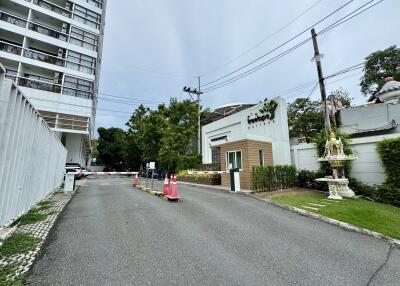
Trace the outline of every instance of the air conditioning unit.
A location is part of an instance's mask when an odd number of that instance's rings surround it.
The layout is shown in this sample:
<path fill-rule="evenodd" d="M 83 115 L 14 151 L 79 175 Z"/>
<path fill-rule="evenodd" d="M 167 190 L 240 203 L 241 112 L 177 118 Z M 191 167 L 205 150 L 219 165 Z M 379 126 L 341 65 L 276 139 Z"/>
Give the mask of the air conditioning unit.
<path fill-rule="evenodd" d="M 54 83 L 57 84 L 61 84 L 62 78 L 62 73 L 58 72 L 55 72 L 54 77 Z"/>
<path fill-rule="evenodd" d="M 67 3 L 66 1 L 65 8 L 66 10 L 71 11 L 72 11 L 73 5 L 73 3 L 68 1 Z"/>
<path fill-rule="evenodd" d="M 67 34 L 69 33 L 70 25 L 67 23 L 63 23 L 62 26 L 62 33 Z"/>
<path fill-rule="evenodd" d="M 59 58 L 63 58 L 64 59 L 65 58 L 66 50 L 62 48 L 59 48 L 58 51 L 58 56 Z"/>

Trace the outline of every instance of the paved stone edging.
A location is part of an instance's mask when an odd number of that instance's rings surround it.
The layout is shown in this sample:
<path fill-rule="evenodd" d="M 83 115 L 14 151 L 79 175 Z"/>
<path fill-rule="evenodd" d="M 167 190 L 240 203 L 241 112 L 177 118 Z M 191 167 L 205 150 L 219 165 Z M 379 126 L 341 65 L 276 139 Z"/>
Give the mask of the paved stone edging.
<path fill-rule="evenodd" d="M 28 234 L 36 238 L 40 239 L 40 241 L 36 248 L 26 253 L 20 253 L 15 255 L 4 257 L 0 257 L 0 268 L 10 265 L 16 266 L 14 272 L 7 277 L 7 282 L 11 282 L 28 272 L 32 266 L 44 243 L 50 231 L 64 208 L 71 199 L 74 193 L 59 192 L 55 192 L 43 200 L 44 201 L 50 200 L 55 204 L 50 208 L 39 213 L 49 214 L 45 220 L 36 223 L 18 226 L 14 232 L 14 234 Z"/>
<path fill-rule="evenodd" d="M 343 229 L 354 232 L 367 235 L 372 237 L 386 241 L 391 245 L 400 248 L 400 240 L 395 239 L 384 235 L 380 233 L 376 232 L 363 228 L 344 222 L 326 217 L 315 213 L 291 206 L 275 202 L 269 199 L 261 198 L 253 194 L 247 194 L 248 196 L 278 207 L 297 213 L 304 216 L 313 218 L 327 223 L 341 227 Z"/>

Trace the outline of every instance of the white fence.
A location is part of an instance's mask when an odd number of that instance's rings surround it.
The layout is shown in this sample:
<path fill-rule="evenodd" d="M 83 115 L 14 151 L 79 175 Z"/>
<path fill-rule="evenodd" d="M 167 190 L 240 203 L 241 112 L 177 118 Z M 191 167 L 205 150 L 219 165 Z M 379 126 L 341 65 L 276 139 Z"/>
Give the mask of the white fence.
<path fill-rule="evenodd" d="M 390 134 L 386 135 L 382 135 L 359 138 L 353 138 L 351 141 L 350 146 L 355 156 L 359 159 L 352 162 L 351 176 L 365 183 L 370 185 L 383 183 L 385 180 L 385 174 L 379 155 L 376 150 L 376 143 L 384 139 L 400 137 L 400 134 Z M 298 170 L 312 170 L 314 171 L 319 169 L 319 164 L 317 161 L 317 153 L 314 144 L 300 144 L 291 146 L 291 152 L 292 164 L 295 165 Z"/>
<path fill-rule="evenodd" d="M 5 68 L 0 64 L 0 228 L 9 224 L 16 218 L 28 211 L 36 202 L 44 198 L 62 184 L 67 151 L 57 137 L 49 128 L 28 100 L 11 80 L 5 78 Z"/>

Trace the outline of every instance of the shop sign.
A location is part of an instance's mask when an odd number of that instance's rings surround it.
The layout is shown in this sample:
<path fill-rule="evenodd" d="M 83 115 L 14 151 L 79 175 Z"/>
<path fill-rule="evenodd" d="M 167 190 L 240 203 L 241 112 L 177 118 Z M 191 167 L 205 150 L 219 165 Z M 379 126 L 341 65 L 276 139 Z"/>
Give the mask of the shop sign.
<path fill-rule="evenodd" d="M 277 102 L 273 100 L 269 100 L 271 101 L 265 101 L 263 105 L 258 112 L 258 113 L 253 114 L 255 115 L 251 114 L 247 117 L 248 124 L 251 124 L 259 122 L 263 122 L 267 120 L 271 121 L 274 120 L 275 116 L 275 112 L 278 106 Z"/>

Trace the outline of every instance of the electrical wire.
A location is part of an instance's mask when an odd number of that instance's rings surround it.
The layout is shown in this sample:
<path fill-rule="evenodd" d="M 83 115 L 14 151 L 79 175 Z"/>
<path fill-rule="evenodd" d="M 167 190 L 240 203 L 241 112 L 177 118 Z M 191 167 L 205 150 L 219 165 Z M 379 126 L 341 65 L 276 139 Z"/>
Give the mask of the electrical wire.
<path fill-rule="evenodd" d="M 199 76 L 203 77 L 207 75 L 211 74 L 227 66 L 236 61 L 240 58 L 249 53 L 260 46 L 267 41 L 287 28 L 312 9 L 313 8 L 323 1 L 324 0 L 318 0 L 313 4 L 283 26 L 260 41 L 253 46 L 248 49 L 237 56 L 233 58 L 232 58 L 223 64 L 212 70 L 208 72 L 201 75 Z"/>
<path fill-rule="evenodd" d="M 288 40 L 282 43 L 266 53 L 257 58 L 242 66 L 236 69 L 231 72 L 220 77 L 216 79 L 201 85 L 201 87 L 204 87 L 221 80 L 249 66 L 258 61 L 289 43 L 303 34 L 307 32 L 313 27 L 319 24 L 327 19 L 344 8 L 352 2 L 355 0 L 350 0 L 335 10 L 311 25 L 310 25 L 305 29 L 301 32 L 292 37 Z"/>
<path fill-rule="evenodd" d="M 218 89 L 236 81 L 263 68 L 268 65 L 274 62 L 287 54 L 295 50 L 313 39 L 310 37 L 285 51 L 270 59 L 242 73 L 236 76 L 210 87 L 203 90 L 204 93 L 212 91 Z M 331 24 L 318 33 L 316 34 L 318 35 L 322 34 L 344 23 L 358 15 L 368 10 L 374 6 L 385 0 L 381 0 L 377 3 L 366 8 L 350 18 L 345 19 L 355 12 L 361 9 L 376 0 L 371 0 L 340 19 L 337 21 Z"/>

